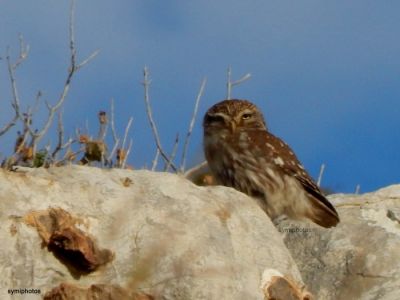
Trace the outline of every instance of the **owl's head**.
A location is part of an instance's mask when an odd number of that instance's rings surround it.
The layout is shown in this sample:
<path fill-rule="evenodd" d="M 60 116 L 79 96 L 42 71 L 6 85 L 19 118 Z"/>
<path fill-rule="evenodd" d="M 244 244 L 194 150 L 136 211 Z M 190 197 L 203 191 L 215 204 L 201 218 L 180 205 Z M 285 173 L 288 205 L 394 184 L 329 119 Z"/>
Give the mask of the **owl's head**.
<path fill-rule="evenodd" d="M 245 129 L 262 129 L 266 130 L 266 124 L 262 114 L 258 108 L 252 103 L 246 100 L 232 99 L 234 100 L 225 100 L 218 103 L 211 107 L 206 113 L 204 117 L 203 124 L 205 134 L 210 133 L 215 133 L 221 131 L 228 131 L 231 133 Z"/>

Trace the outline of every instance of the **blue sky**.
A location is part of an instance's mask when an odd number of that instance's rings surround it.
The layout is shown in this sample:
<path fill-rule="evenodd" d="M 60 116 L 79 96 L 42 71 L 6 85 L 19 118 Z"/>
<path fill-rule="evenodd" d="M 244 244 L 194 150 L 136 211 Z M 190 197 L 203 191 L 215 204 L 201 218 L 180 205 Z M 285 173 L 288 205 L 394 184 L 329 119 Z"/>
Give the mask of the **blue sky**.
<path fill-rule="evenodd" d="M 83 59 L 96 49 L 100 49 L 100 55 L 77 74 L 63 109 L 65 129 L 72 134 L 76 127 L 84 127 L 87 119 L 93 136 L 97 133 L 97 111 L 109 109 L 110 97 L 115 99 L 117 131 L 122 135 L 126 122 L 132 115 L 134 119 L 131 134 L 133 145 L 130 161 L 137 168 L 150 164 L 155 152 L 154 144 L 146 116 L 143 98 L 142 71 L 146 64 L 150 69 L 152 81 L 150 93 L 154 114 L 165 150 L 170 151 L 176 134 L 185 135 L 201 80 L 206 76 L 208 81 L 200 106 L 198 119 L 190 145 L 189 164 L 197 161 L 202 152 L 201 119 L 206 109 L 226 96 L 226 72 L 228 65 L 232 66 L 234 80 L 249 72 L 252 79 L 233 89 L 233 97 L 251 100 L 263 110 L 270 130 L 290 144 L 312 176 L 317 177 L 321 163 L 327 164 L 322 183 L 338 192 L 353 192 L 357 184 L 361 184 L 361 192 L 370 191 L 399 181 L 400 147 L 399 113 L 400 81 L 400 1 L 276 1 L 256 0 L 252 1 L 226 0 L 181 1 L 131 0 L 110 1 L 100 0 L 76 1 L 76 40 L 79 58 Z M 18 51 L 18 34 L 22 33 L 30 47 L 29 59 L 18 69 L 17 76 L 22 101 L 25 106 L 33 103 L 35 95 L 39 89 L 44 93 L 44 99 L 54 103 L 61 91 L 68 63 L 68 25 L 69 1 L 34 0 L 0 0 L 0 56 L 4 56 L 8 45 L 15 55 Z M 0 128 L 9 119 L 11 94 L 5 61 L 0 60 Z M 1 152 L 6 153 L 12 149 L 15 138 L 15 130 L 1 138 Z M 38 113 L 37 125 L 44 117 L 45 113 Z M 49 136 L 44 142 L 56 138 Z"/>

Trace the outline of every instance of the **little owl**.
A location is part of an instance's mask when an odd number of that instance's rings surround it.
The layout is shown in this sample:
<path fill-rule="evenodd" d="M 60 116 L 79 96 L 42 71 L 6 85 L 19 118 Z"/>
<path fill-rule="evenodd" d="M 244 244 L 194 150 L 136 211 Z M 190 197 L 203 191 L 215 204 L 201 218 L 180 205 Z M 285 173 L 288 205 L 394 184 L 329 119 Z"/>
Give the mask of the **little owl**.
<path fill-rule="evenodd" d="M 280 139 L 268 131 L 262 114 L 255 105 L 245 100 L 225 100 L 214 105 L 206 112 L 203 123 L 204 131 L 204 147 L 205 155 L 212 173 L 217 181 L 223 185 L 232 187 L 254 198 L 265 212 L 269 215 L 272 220 L 282 215 L 295 219 L 307 218 L 324 227 L 331 227 L 337 225 L 339 217 L 335 209 L 322 193 L 318 187 L 307 173 L 289 146 Z"/>

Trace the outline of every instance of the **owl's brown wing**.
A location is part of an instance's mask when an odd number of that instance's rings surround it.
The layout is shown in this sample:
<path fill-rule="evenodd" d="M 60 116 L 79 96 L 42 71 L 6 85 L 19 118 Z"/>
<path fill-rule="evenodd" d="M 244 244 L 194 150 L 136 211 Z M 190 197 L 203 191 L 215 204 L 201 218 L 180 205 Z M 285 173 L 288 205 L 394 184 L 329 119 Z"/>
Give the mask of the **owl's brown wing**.
<path fill-rule="evenodd" d="M 252 132 L 249 136 L 249 138 L 254 140 L 255 144 L 259 146 L 261 152 L 271 158 L 271 162 L 285 174 L 295 178 L 301 185 L 306 192 L 312 204 L 313 210 L 306 216 L 319 225 L 325 227 L 329 227 L 336 226 L 340 220 L 338 214 L 333 206 L 322 193 L 318 186 L 314 182 L 297 158 L 295 154 L 287 144 L 277 137 L 270 133 L 265 131 L 258 130 Z"/>
<path fill-rule="evenodd" d="M 313 202 L 313 206 L 314 210 L 313 213 L 309 214 L 308 217 L 318 224 L 322 226 L 327 228 L 335 226 L 339 223 L 340 220 L 337 212 L 333 206 L 326 198 L 321 192 L 314 182 L 309 179 L 310 178 L 299 177 L 295 175 L 296 179 L 300 182 L 304 189 L 308 194 Z"/>

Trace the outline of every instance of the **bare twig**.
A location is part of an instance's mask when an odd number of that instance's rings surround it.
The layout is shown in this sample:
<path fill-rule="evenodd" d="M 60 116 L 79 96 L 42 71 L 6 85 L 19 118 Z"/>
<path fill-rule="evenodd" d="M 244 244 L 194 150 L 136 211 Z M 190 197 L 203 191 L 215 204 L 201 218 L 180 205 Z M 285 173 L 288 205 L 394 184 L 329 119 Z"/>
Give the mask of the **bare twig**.
<path fill-rule="evenodd" d="M 121 168 L 125 168 L 127 159 L 129 155 L 133 144 L 133 140 L 131 139 L 130 138 L 130 142 L 124 158 L 121 164 Z"/>
<path fill-rule="evenodd" d="M 123 150 L 125 147 L 125 145 L 128 133 L 132 123 L 133 119 L 133 117 L 130 117 L 130 118 L 125 129 L 124 137 L 123 140 L 121 148 L 122 147 Z"/>
<path fill-rule="evenodd" d="M 115 154 L 119 145 L 120 140 L 117 137 L 117 140 L 115 142 L 111 152 L 110 153 L 107 159 L 108 162 L 111 162 L 112 160 L 112 158 Z"/>
<path fill-rule="evenodd" d="M 19 34 L 20 49 L 20 53 L 18 58 L 14 64 L 13 67 L 15 69 L 27 58 L 29 51 L 29 45 L 25 44 L 25 42 L 22 34 Z"/>
<path fill-rule="evenodd" d="M 69 148 L 72 144 L 77 142 L 77 140 L 74 140 L 74 139 L 70 137 L 67 142 L 62 145 L 61 148 L 64 149 Z"/>
<path fill-rule="evenodd" d="M 111 99 L 111 118 L 110 122 L 112 134 L 113 139 L 114 143 L 117 143 L 118 139 L 119 140 L 116 133 L 114 119 L 114 99 Z"/>
<path fill-rule="evenodd" d="M 125 131 L 122 143 L 121 148 L 117 149 L 117 161 L 116 166 L 122 168 L 124 168 L 126 163 L 127 157 L 128 156 L 132 146 L 133 142 L 132 138 L 131 140 L 127 151 L 125 149 L 125 145 L 128 133 L 132 123 L 133 119 L 133 117 L 130 117 L 130 118 L 125 129 Z M 118 143 L 115 143 L 115 145 L 118 145 L 119 144 L 119 140 L 118 138 Z"/>
<path fill-rule="evenodd" d="M 55 105 L 51 106 L 50 104 L 46 102 L 46 105 L 48 109 L 48 115 L 47 120 L 41 130 L 32 130 L 32 129 L 29 123 L 27 127 L 29 132 L 32 137 L 32 143 L 34 154 L 36 151 L 36 146 L 46 133 L 52 123 L 55 114 L 60 108 L 63 104 L 69 91 L 70 87 L 71 81 L 75 73 L 92 58 L 97 54 L 97 51 L 90 55 L 88 59 L 84 60 L 84 62 L 80 64 L 76 64 L 76 56 L 75 37 L 74 28 L 75 0 L 71 0 L 70 19 L 69 25 L 70 55 L 70 65 L 68 69 L 68 73 L 65 81 L 63 89 Z M 19 101 L 18 97 L 14 97 L 15 101 L 14 109 L 16 110 L 16 113 L 23 122 L 24 120 L 19 110 Z M 14 95 L 18 95 L 15 92 Z"/>
<path fill-rule="evenodd" d="M 69 40 L 70 45 L 71 59 L 71 65 L 70 72 L 74 72 L 75 71 L 76 61 L 76 57 L 75 38 L 74 30 L 75 14 L 75 0 L 71 0 L 70 5 L 70 15 L 69 30 L 70 42 Z"/>
<path fill-rule="evenodd" d="M 173 161 L 176 155 L 177 150 L 179 142 L 179 134 L 177 133 L 174 144 L 173 149 L 169 158 L 168 163 L 166 163 L 164 170 L 164 172 L 168 171 L 170 167 L 170 162 Z"/>
<path fill-rule="evenodd" d="M 63 138 L 64 132 L 64 128 L 62 122 L 62 113 L 63 112 L 59 111 L 58 116 L 58 142 L 56 147 L 51 156 L 52 156 L 53 160 L 56 156 L 57 152 L 59 152 L 61 149 L 63 142 L 64 136 Z"/>
<path fill-rule="evenodd" d="M 204 91 L 205 86 L 207 81 L 205 77 L 201 84 L 201 85 L 200 89 L 196 98 L 195 104 L 192 117 L 190 123 L 189 127 L 184 144 L 183 149 L 181 161 L 180 172 L 184 173 L 184 170 L 186 162 L 187 149 L 190 137 L 192 133 L 195 121 L 197 114 L 199 103 Z"/>
<path fill-rule="evenodd" d="M 169 163 L 171 168 L 173 169 L 173 171 L 177 172 L 177 167 L 173 164 L 174 163 L 169 161 L 169 157 L 166 154 L 162 148 L 158 133 L 157 128 L 153 119 L 149 96 L 149 86 L 151 82 L 149 79 L 149 73 L 147 67 L 144 67 L 144 80 L 142 84 L 143 84 L 145 93 L 144 98 L 146 106 L 146 110 L 147 114 L 153 134 L 156 143 L 157 149 L 158 149 L 161 156 L 162 156 L 166 163 Z M 153 165 L 154 167 L 154 163 L 153 161 Z"/>
<path fill-rule="evenodd" d="M 152 162 L 152 166 L 151 171 L 155 171 L 157 166 L 160 154 L 160 152 L 159 148 L 157 148 L 155 157 L 154 158 Z"/>
<path fill-rule="evenodd" d="M 355 191 L 355 194 L 359 194 L 360 192 L 360 184 L 357 184 Z"/>
<path fill-rule="evenodd" d="M 231 81 L 231 66 L 229 66 L 227 70 L 227 95 L 226 99 L 231 99 L 231 88 L 232 90 Z"/>
<path fill-rule="evenodd" d="M 16 143 L 14 149 L 14 153 L 18 155 L 19 154 L 21 153 L 26 146 L 26 142 L 28 137 L 28 131 L 26 130 L 24 130 L 22 134 L 19 132 L 18 131 L 18 135 Z"/>
<path fill-rule="evenodd" d="M 322 186 L 321 185 L 323 175 L 325 168 L 325 164 L 322 164 L 320 170 L 317 182 L 318 187 Z"/>
<path fill-rule="evenodd" d="M 128 156 L 133 143 L 133 141 L 131 140 L 127 151 L 125 151 L 125 146 L 129 131 L 133 121 L 133 117 L 130 117 L 130 118 L 126 126 L 123 139 L 121 147 L 119 148 L 120 143 L 121 139 L 119 138 L 118 138 L 115 127 L 114 116 L 114 99 L 111 99 L 111 117 L 110 122 L 113 141 L 114 141 L 114 145 L 112 150 L 108 158 L 108 161 L 111 161 L 112 157 L 117 153 L 117 158 L 122 156 L 122 160 L 117 160 L 116 166 L 119 167 L 124 167 L 126 163 L 127 157 Z"/>
<path fill-rule="evenodd" d="M 15 71 L 17 64 L 12 64 L 9 52 L 9 47 L 7 50 L 7 54 L 6 58 L 7 62 L 9 77 L 10 78 L 12 91 L 13 97 L 12 107 L 13 107 L 17 115 L 19 116 L 20 112 L 20 103 L 17 85 L 15 77 Z M 20 61 L 18 65 L 21 63 Z"/>
<path fill-rule="evenodd" d="M 71 138 L 69 138 L 67 142 L 64 145 L 64 128 L 62 122 L 62 113 L 63 112 L 59 111 L 58 116 L 58 142 L 56 147 L 52 153 L 51 156 L 52 160 L 54 161 L 58 152 L 69 147 L 75 141 Z"/>
<path fill-rule="evenodd" d="M 61 94 L 56 104 L 52 106 L 47 103 L 46 104 L 49 111 L 48 117 L 47 121 L 41 131 L 37 133 L 30 132 L 35 139 L 37 143 L 48 130 L 51 124 L 54 117 L 55 112 L 59 109 L 64 102 L 68 93 L 70 86 L 71 81 L 74 74 L 76 70 L 76 54 L 74 30 L 74 22 L 75 4 L 75 0 L 71 0 L 70 21 L 69 32 L 70 30 L 70 65 L 68 74 Z"/>
<path fill-rule="evenodd" d="M 245 74 L 243 77 L 235 81 L 231 81 L 231 77 L 232 71 L 231 66 L 229 66 L 227 72 L 227 98 L 228 100 L 231 99 L 231 95 L 232 89 L 233 87 L 240 84 L 249 79 L 250 79 L 251 75 L 250 73 Z"/>
<path fill-rule="evenodd" d="M 112 150 L 107 159 L 109 161 L 111 161 L 116 152 L 120 142 L 120 140 L 117 135 L 116 132 L 114 118 L 114 100 L 115 99 L 111 98 L 110 103 L 110 113 L 111 115 L 110 120 L 110 124 L 112 135 L 112 136 L 114 143 Z"/>
<path fill-rule="evenodd" d="M 14 63 L 11 63 L 10 50 L 9 46 L 7 49 L 6 58 L 9 76 L 11 82 L 12 94 L 13 95 L 12 106 L 15 112 L 15 114 L 11 121 L 4 126 L 0 131 L 0 137 L 4 134 L 11 128 L 15 125 L 20 115 L 20 103 L 17 86 L 15 75 L 15 71 L 22 62 L 28 57 L 29 49 L 29 45 L 25 44 L 24 40 L 22 35 L 20 33 L 19 37 L 20 47 L 20 51 L 19 56 Z"/>
<path fill-rule="evenodd" d="M 83 67 L 87 64 L 93 59 L 101 52 L 99 51 L 101 50 L 97 49 L 78 65 L 76 66 L 76 70 L 78 70 Z"/>
<path fill-rule="evenodd" d="M 10 52 L 10 48 L 8 46 L 6 56 L 9 78 L 11 83 L 12 95 L 12 106 L 14 110 L 15 114 L 11 121 L 4 126 L 0 131 L 0 136 L 4 134 L 11 128 L 15 125 L 20 115 L 20 103 L 17 85 L 15 77 L 15 71 L 18 66 L 27 58 L 28 52 L 25 52 L 24 47 L 22 42 L 20 42 L 20 56 L 18 58 L 15 63 L 11 62 Z M 20 36 L 20 41 L 24 39 Z"/>
<path fill-rule="evenodd" d="M 17 120 L 18 120 L 18 115 L 15 115 L 7 124 L 3 126 L 4 127 L 0 129 L 0 136 L 2 136 L 4 134 L 15 125 Z"/>
<path fill-rule="evenodd" d="M 70 17 L 70 25 L 69 27 L 70 41 L 71 63 L 69 71 L 72 77 L 73 73 L 81 68 L 87 64 L 98 55 L 99 51 L 98 49 L 96 50 L 80 63 L 78 65 L 76 62 L 76 57 L 75 36 L 74 28 L 75 20 L 75 0 L 71 0 Z"/>
<path fill-rule="evenodd" d="M 85 152 L 84 147 L 83 147 L 75 152 L 71 153 L 65 153 L 64 157 L 60 160 L 55 162 L 56 165 L 62 164 L 67 161 L 71 161 L 71 158 L 75 158 L 74 159 L 80 154 Z"/>

